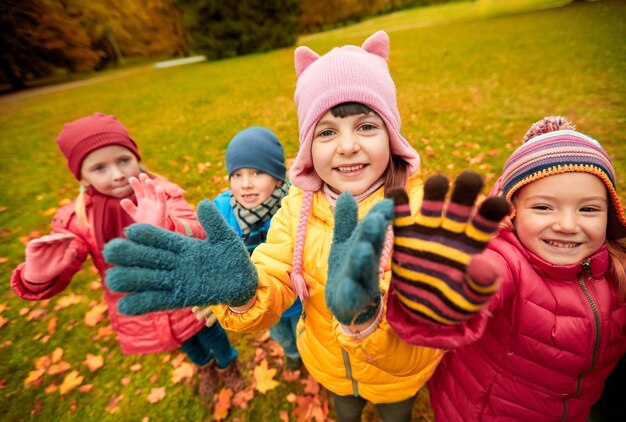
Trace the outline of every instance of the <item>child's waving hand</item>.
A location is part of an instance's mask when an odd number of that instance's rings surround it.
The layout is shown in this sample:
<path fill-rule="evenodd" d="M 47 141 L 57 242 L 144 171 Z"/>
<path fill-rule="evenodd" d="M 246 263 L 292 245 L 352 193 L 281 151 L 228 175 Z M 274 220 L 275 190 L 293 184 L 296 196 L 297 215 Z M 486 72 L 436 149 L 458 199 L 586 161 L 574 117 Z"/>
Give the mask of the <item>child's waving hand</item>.
<path fill-rule="evenodd" d="M 257 273 L 241 240 L 219 213 L 212 201 L 204 200 L 198 206 L 198 217 L 207 235 L 205 240 L 195 239 L 146 224 L 134 224 L 127 229 L 127 239 L 114 239 L 106 245 L 104 253 L 107 260 L 117 266 L 108 271 L 106 283 L 113 291 L 132 293 L 119 301 L 119 310 L 126 314 L 136 315 L 158 310 L 173 309 L 196 305 L 226 304 L 232 306 L 242 306 L 254 297 L 258 283 Z"/>
<path fill-rule="evenodd" d="M 137 200 L 137 206 L 129 199 L 123 199 L 120 204 L 125 211 L 138 223 L 151 224 L 162 228 L 166 228 L 166 205 L 167 201 L 163 188 L 156 185 L 147 174 L 141 173 L 138 178 L 134 177 L 129 178 L 129 182 L 135 193 Z"/>
<path fill-rule="evenodd" d="M 406 192 L 402 189 L 393 190 L 388 194 L 395 201 L 394 237 L 394 249 L 392 257 L 392 286 L 403 307 L 412 314 L 432 323 L 443 324 L 455 324 L 466 320 L 482 308 L 497 289 L 500 269 L 482 257 L 481 253 L 497 229 L 499 222 L 508 214 L 509 206 L 505 199 L 500 197 L 487 198 L 475 213 L 475 202 L 484 184 L 478 174 L 467 171 L 457 177 L 450 200 L 446 201 L 449 182 L 444 176 L 433 176 L 426 181 L 421 209 L 415 218 L 411 216 Z"/>

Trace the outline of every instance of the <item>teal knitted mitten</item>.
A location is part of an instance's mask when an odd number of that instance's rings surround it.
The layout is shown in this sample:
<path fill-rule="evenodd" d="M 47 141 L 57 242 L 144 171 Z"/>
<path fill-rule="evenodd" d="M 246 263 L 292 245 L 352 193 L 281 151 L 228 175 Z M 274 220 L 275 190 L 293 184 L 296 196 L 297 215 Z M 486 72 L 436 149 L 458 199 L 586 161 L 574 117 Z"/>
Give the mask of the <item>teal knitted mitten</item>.
<path fill-rule="evenodd" d="M 258 284 L 257 274 L 242 241 L 222 217 L 212 201 L 204 200 L 198 206 L 198 217 L 208 237 L 204 240 L 189 237 L 146 224 L 132 224 L 126 231 L 127 239 L 114 239 L 105 246 L 104 253 L 106 260 L 117 266 L 108 270 L 106 282 L 110 289 L 116 292 L 131 293 L 119 300 L 118 308 L 123 314 L 136 315 L 153 311 L 180 308 L 196 305 L 226 304 L 230 306 L 243 306 L 255 295 Z"/>
<path fill-rule="evenodd" d="M 326 305 L 340 323 L 346 325 L 363 323 L 374 317 L 380 305 L 379 270 L 379 263 L 387 231 L 393 217 L 393 202 L 385 199 L 374 205 L 365 218 L 359 224 L 357 204 L 350 193 L 342 193 L 336 203 L 334 236 L 329 257 L 327 282 L 325 290 Z"/>

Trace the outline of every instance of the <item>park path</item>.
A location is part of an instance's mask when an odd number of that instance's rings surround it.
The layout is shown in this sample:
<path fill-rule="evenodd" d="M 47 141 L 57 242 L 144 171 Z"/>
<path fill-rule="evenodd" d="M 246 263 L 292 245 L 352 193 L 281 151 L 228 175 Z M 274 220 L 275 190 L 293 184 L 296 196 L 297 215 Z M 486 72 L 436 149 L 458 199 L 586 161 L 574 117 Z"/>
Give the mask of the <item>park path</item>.
<path fill-rule="evenodd" d="M 4 103 L 8 103 L 49 93 L 62 91 L 82 86 L 95 84 L 106 81 L 123 78 L 153 71 L 155 67 L 151 64 L 115 72 L 111 72 L 107 74 L 81 80 L 34 88 L 24 90 L 0 95 L 0 104 Z"/>

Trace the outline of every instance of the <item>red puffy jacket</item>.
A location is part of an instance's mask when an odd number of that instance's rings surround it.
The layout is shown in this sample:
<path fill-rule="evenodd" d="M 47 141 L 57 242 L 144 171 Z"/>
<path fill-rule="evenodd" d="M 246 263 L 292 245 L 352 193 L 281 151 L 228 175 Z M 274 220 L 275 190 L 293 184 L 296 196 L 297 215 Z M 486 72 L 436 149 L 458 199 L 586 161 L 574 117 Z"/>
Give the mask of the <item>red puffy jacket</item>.
<path fill-rule="evenodd" d="M 489 245 L 488 254 L 507 268 L 503 284 L 486 309 L 465 324 L 443 327 L 407 327 L 405 339 L 413 343 L 449 349 L 430 381 L 429 390 L 436 421 L 586 421 L 591 406 L 600 396 L 605 380 L 626 350 L 626 302 L 618 297 L 614 283 L 606 279 L 609 257 L 606 245 L 588 259 L 583 270 L 582 263 L 566 266 L 551 265 L 526 250 L 512 231 L 505 229 Z M 389 312 L 399 312 L 398 306 Z"/>
<path fill-rule="evenodd" d="M 145 354 L 177 349 L 204 326 L 204 322 L 197 320 L 189 308 L 171 311 L 151 313 L 139 316 L 128 316 L 118 313 L 117 302 L 124 295 L 111 292 L 103 282 L 104 297 L 107 304 L 111 326 L 115 330 L 122 352 L 126 354 Z M 52 221 L 52 233 L 72 233 L 76 237 L 70 244 L 76 251 L 76 257 L 73 263 L 57 277 L 44 284 L 32 284 L 22 279 L 23 263 L 14 270 L 11 279 L 11 287 L 23 300 L 41 300 L 49 298 L 65 290 L 73 277 L 81 268 L 84 261 L 91 255 L 95 266 L 103 281 L 107 266 L 103 258 L 102 251 L 98 250 L 93 230 L 82 223 L 75 213 L 75 203 L 70 203 L 59 210 Z M 155 183 L 165 189 L 167 200 L 167 229 L 203 239 L 204 232 L 191 207 L 182 197 L 184 191 L 176 185 L 163 179 L 154 179 Z M 88 219 L 92 222 L 90 210 L 90 198 L 86 195 L 86 208 Z"/>

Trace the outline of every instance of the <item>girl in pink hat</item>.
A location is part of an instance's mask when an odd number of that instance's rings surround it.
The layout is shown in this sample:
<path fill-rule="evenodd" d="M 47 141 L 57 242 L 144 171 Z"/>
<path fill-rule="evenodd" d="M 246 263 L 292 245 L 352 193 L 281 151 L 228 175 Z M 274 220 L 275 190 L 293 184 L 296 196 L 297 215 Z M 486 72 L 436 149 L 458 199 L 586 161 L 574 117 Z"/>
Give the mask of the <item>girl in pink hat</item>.
<path fill-rule="evenodd" d="M 61 208 L 53 218 L 51 234 L 29 241 L 26 247 L 25 261 L 14 270 L 11 279 L 11 286 L 18 296 L 27 300 L 42 300 L 50 298 L 66 289 L 87 258 L 91 256 L 102 280 L 109 265 L 105 263 L 102 252 L 105 243 L 115 238 L 122 237 L 124 228 L 136 222 L 143 222 L 198 238 L 206 236 L 193 211 L 183 197 L 184 191 L 173 183 L 145 172 L 141 168 L 138 147 L 125 128 L 114 116 L 96 113 L 65 124 L 56 142 L 66 159 L 69 169 L 81 185 L 81 192 L 75 201 Z M 232 386 L 242 387 L 236 359 L 238 354 L 231 344 L 219 323 L 207 328 L 204 321 L 198 321 L 189 309 L 150 313 L 142 316 L 128 316 L 118 312 L 117 305 L 122 295 L 111 291 L 104 284 L 104 298 L 108 306 L 111 327 L 115 330 L 122 352 L 126 354 L 139 354 L 154 353 L 182 348 L 199 369 L 200 396 L 205 400 L 211 400 L 220 371 Z"/>
<path fill-rule="evenodd" d="M 336 48 L 321 56 L 304 46 L 295 49 L 295 65 L 298 78 L 295 95 L 300 133 L 300 149 L 289 173 L 292 186 L 272 220 L 266 241 L 256 248 L 250 260 L 236 234 L 223 222 L 214 206 L 208 201 L 201 202 L 198 209 L 199 218 L 207 233 L 207 241 L 188 239 L 147 226 L 135 225 L 129 229 L 128 240 L 112 242 L 105 251 L 107 259 L 116 265 L 107 281 L 113 290 L 133 293 L 120 301 L 119 310 L 132 314 L 191 305 L 210 305 L 221 324 L 230 331 L 256 331 L 270 328 L 299 296 L 302 301 L 303 311 L 297 329 L 297 346 L 307 371 L 332 394 L 335 412 L 339 421 L 360 421 L 362 409 L 368 401 L 374 403 L 384 421 L 409 421 L 416 394 L 433 373 L 444 352 L 439 349 L 409 345 L 389 325 L 384 312 L 390 276 L 392 202 L 383 198 L 392 187 L 405 186 L 413 203 L 421 199 L 423 188 L 419 175 L 419 156 L 401 134 L 395 87 L 388 68 L 389 37 L 381 30 L 368 38 L 360 47 L 351 45 Z M 125 267 L 139 269 L 131 275 Z"/>

